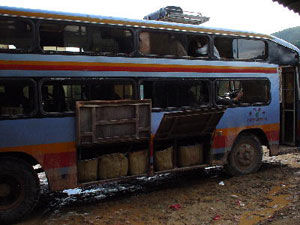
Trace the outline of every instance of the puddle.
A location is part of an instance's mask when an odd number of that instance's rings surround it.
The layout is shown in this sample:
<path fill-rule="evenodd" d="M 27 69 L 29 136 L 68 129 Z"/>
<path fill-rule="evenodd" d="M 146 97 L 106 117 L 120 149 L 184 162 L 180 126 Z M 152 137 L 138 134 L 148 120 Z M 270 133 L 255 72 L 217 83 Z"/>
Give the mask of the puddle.
<path fill-rule="evenodd" d="M 271 201 L 266 204 L 265 208 L 255 211 L 246 212 L 242 214 L 241 219 L 239 223 L 239 225 L 252 225 L 265 220 L 272 216 L 275 212 L 287 206 L 290 201 L 291 200 L 287 200 L 291 197 L 287 194 L 277 194 L 284 189 L 288 187 L 286 186 L 274 186 L 270 191 L 266 198 L 270 199 Z"/>

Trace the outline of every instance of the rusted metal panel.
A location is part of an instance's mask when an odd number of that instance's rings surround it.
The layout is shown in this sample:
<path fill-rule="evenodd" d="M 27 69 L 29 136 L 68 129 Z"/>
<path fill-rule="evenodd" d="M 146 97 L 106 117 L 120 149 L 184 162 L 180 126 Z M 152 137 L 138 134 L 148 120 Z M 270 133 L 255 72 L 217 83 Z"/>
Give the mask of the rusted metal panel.
<path fill-rule="evenodd" d="M 111 100 L 109 101 L 99 100 L 93 101 L 80 101 L 76 103 L 77 136 L 77 146 L 107 143 L 113 143 L 123 141 L 127 141 L 146 140 L 150 138 L 151 108 L 151 100 Z"/>

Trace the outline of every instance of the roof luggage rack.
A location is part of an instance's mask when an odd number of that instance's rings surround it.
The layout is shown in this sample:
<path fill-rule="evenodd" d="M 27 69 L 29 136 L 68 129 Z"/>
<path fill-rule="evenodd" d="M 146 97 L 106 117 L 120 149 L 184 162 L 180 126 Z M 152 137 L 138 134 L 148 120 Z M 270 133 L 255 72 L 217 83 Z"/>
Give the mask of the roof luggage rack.
<path fill-rule="evenodd" d="M 153 20 L 164 21 L 180 23 L 198 25 L 203 23 L 209 21 L 209 17 L 202 16 L 202 14 L 193 12 L 183 11 L 180 7 L 174 6 L 168 6 L 163 8 L 162 8 L 144 17 L 145 20 Z"/>

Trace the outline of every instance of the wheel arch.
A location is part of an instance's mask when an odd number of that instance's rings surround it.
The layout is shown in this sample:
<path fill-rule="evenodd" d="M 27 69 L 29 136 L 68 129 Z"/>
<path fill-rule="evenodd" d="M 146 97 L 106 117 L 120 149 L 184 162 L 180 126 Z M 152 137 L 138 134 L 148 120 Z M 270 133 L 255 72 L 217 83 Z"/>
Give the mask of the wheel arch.
<path fill-rule="evenodd" d="M 233 143 L 235 143 L 238 138 L 242 135 L 252 134 L 253 135 L 257 137 L 262 145 L 267 146 L 268 150 L 270 146 L 269 143 L 268 139 L 266 135 L 262 129 L 256 128 L 252 128 L 254 129 L 247 129 L 240 132 L 235 139 Z"/>
<path fill-rule="evenodd" d="M 33 157 L 33 156 L 23 152 L 1 152 L 0 154 L 0 158 L 4 158 L 8 157 L 13 158 L 20 159 L 26 162 L 32 166 L 39 164 L 40 164 L 37 159 Z M 42 168 L 42 165 L 41 166 Z"/>

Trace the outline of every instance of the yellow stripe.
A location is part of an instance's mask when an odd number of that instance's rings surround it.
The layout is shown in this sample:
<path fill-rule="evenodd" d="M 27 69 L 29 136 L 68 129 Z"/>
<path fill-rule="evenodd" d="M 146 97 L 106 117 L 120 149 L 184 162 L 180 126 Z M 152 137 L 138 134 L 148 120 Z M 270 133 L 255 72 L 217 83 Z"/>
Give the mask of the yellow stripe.
<path fill-rule="evenodd" d="M 150 28 L 159 28 L 177 30 L 188 31 L 208 33 L 213 33 L 229 35 L 234 35 L 251 37 L 262 38 L 272 39 L 272 37 L 268 35 L 263 34 L 259 34 L 247 32 L 239 32 L 220 30 L 213 29 L 207 28 L 201 28 L 178 26 L 167 24 L 166 25 L 162 24 L 148 23 L 119 20 L 111 20 L 85 16 L 74 16 L 59 14 L 60 15 L 54 14 L 43 13 L 33 12 L 27 12 L 23 11 L 9 10 L 1 9 L 0 14 L 16 16 L 29 17 L 52 19 L 68 20 L 86 22 L 97 23 L 110 24 L 119 25 L 134 26 Z"/>

